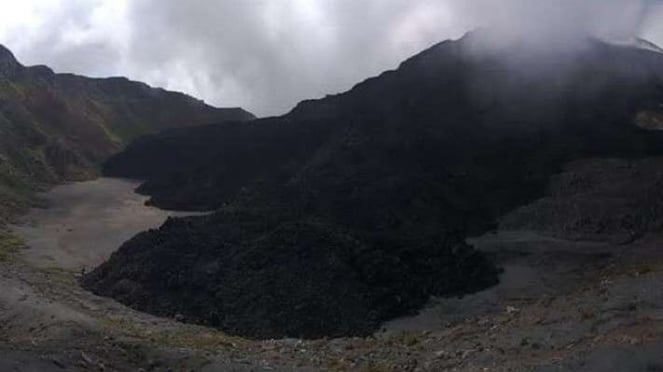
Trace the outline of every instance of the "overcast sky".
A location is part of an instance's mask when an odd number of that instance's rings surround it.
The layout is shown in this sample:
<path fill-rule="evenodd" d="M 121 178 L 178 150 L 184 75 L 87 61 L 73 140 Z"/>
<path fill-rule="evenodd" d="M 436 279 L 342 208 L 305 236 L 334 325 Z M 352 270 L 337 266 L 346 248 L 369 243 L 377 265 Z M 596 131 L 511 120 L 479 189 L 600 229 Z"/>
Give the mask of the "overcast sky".
<path fill-rule="evenodd" d="M 439 41 L 460 36 L 466 31 L 481 26 L 488 26 L 505 35 L 539 35 L 541 42 L 565 42 L 580 32 L 592 32 L 622 38 L 639 34 L 663 45 L 663 6 L 650 6 L 658 2 L 643 0 L 0 0 L 0 42 L 10 48 L 24 64 L 47 64 L 58 72 L 71 72 L 93 76 L 124 76 L 169 89 L 182 91 L 219 106 L 241 106 L 261 116 L 286 113 L 300 100 L 344 91 L 356 83 L 384 70 L 394 68 L 404 59 Z"/>

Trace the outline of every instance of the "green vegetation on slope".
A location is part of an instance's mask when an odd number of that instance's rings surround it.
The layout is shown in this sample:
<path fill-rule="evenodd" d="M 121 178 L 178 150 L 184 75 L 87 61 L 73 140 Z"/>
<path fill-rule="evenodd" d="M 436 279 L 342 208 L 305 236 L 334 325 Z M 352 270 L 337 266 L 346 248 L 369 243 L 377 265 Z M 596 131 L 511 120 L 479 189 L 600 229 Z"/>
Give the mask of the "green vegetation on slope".
<path fill-rule="evenodd" d="M 94 79 L 68 74 L 56 74 L 46 66 L 23 67 L 14 57 L 10 51 L 0 45 L 0 224 L 30 206 L 34 192 L 47 186 L 63 182 L 89 179 L 97 176 L 99 164 L 118 151 L 131 139 L 167 128 L 189 126 L 229 121 L 243 121 L 253 119 L 253 115 L 239 108 L 217 109 L 184 94 L 152 88 L 145 84 L 121 78 Z"/>
<path fill-rule="evenodd" d="M 14 216 L 24 211 L 31 206 L 36 186 L 26 181 L 20 173 L 8 164 L 0 163 L 0 227 L 7 222 Z M 4 160 L 1 156 L 0 162 Z"/>
<path fill-rule="evenodd" d="M 14 254 L 24 247 L 23 241 L 19 238 L 4 230 L 0 230 L 0 262 L 2 262 L 10 260 Z"/>

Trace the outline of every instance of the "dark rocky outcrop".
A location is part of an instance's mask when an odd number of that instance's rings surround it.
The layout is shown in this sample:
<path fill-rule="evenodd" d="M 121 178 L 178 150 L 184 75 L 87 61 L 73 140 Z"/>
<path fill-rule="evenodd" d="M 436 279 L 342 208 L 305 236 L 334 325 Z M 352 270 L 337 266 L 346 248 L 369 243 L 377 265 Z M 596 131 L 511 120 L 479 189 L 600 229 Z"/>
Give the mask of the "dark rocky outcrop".
<path fill-rule="evenodd" d="M 663 158 L 656 157 L 643 159 L 585 159 L 568 164 L 561 173 L 553 177 L 547 189 L 546 196 L 530 204 L 517 209 L 500 219 L 500 229 L 505 230 L 530 230 L 567 239 L 602 240 L 623 244 L 632 242 L 647 233 L 660 231 L 663 227 Z"/>
<path fill-rule="evenodd" d="M 11 51 L 4 47 L 5 46 L 0 45 L 0 76 L 5 78 L 14 76 L 20 69 L 21 66 Z"/>
<path fill-rule="evenodd" d="M 96 293 L 114 297 L 135 308 L 166 315 L 180 313 L 192 321 L 213 324 L 233 333 L 259 337 L 294 336 L 315 337 L 344 334 L 367 334 L 385 320 L 420 307 L 430 295 L 455 295 L 477 290 L 496 282 L 497 272 L 482 255 L 464 244 L 464 237 L 493 229 L 498 217 L 543 195 L 551 176 L 559 172 L 567 162 L 588 157 L 641 157 L 663 152 L 663 133 L 652 129 L 663 109 L 663 56 L 655 51 L 613 45 L 589 38 L 573 51 L 548 50 L 517 43 L 498 49 L 482 49 L 482 31 L 456 41 L 445 41 L 402 63 L 399 68 L 363 82 L 347 93 L 300 103 L 289 115 L 249 123 L 173 130 L 139 139 L 104 166 L 108 175 L 148 178 L 139 191 L 151 195 L 153 204 L 168 208 L 198 210 L 222 209 L 213 215 L 173 221 L 128 241 L 109 261 L 83 279 L 84 285 Z"/>
<path fill-rule="evenodd" d="M 280 338 L 286 336 L 311 338 L 370 334 L 386 319 L 398 316 L 424 304 L 430 293 L 457 295 L 484 288 L 495 283 L 496 270 L 486 258 L 455 237 L 440 234 L 438 240 L 391 236 L 368 236 L 321 221 L 300 219 L 264 210 L 226 209 L 209 217 L 170 219 L 158 230 L 140 234 L 123 246 L 113 258 L 86 277 L 83 282 L 86 287 L 147 312 L 169 316 L 179 315 L 188 321 L 219 327 L 228 333 L 259 338 Z"/>

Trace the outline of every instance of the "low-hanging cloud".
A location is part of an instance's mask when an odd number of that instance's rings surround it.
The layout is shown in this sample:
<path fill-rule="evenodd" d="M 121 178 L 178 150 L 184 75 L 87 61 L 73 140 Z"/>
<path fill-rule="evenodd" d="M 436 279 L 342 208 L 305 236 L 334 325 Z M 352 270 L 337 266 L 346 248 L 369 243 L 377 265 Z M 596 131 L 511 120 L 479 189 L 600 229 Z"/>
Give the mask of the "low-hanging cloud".
<path fill-rule="evenodd" d="M 395 66 L 405 58 L 438 41 L 459 36 L 472 28 L 489 27 L 497 42 L 523 38 L 551 48 L 567 46 L 587 33 L 614 39 L 626 39 L 639 35 L 663 42 L 662 13 L 658 1 L 638 0 L 255 0 L 37 0 L 28 1 L 0 0 L 0 41 L 8 44 L 24 62 L 49 64 L 57 70 L 100 76 L 109 75 L 124 75 L 171 89 L 181 90 L 222 106 L 242 106 L 260 115 L 280 114 L 290 110 L 298 101 L 344 90 L 360 80 Z"/>
<path fill-rule="evenodd" d="M 447 8 L 436 1 L 419 1 L 415 6 L 412 1 L 394 0 L 301 0 L 281 1 L 259 0 L 226 1 L 198 0 L 193 7 L 189 2 L 149 0 L 136 1 L 132 9 L 133 24 L 141 23 L 149 26 L 135 28 L 131 52 L 136 63 L 151 64 L 156 56 L 171 68 L 155 72 L 155 79 L 172 79 L 197 88 L 204 96 L 213 97 L 213 101 L 237 102 L 261 114 L 273 114 L 285 112 L 301 99 L 315 97 L 349 88 L 354 83 L 387 68 L 392 68 L 398 61 L 440 39 L 459 35 L 463 30 L 448 19 Z M 148 45 L 142 40 L 153 40 Z"/>
<path fill-rule="evenodd" d="M 491 40 L 495 43 L 518 41 L 526 41 L 549 48 L 568 48 L 585 40 L 587 35 L 618 41 L 625 41 L 641 36 L 647 31 L 648 21 L 656 9 L 657 0 L 551 0 L 543 1 L 521 0 L 472 0 L 452 2 L 454 11 L 458 16 L 471 18 L 474 23 L 490 29 Z"/>

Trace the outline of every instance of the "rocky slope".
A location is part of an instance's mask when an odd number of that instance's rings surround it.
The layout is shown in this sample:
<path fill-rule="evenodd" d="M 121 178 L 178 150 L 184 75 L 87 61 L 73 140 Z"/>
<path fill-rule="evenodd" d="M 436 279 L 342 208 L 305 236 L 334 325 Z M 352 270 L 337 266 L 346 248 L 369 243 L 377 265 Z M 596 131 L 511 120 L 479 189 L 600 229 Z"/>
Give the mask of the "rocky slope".
<path fill-rule="evenodd" d="M 661 153 L 663 134 L 657 130 L 663 114 L 663 58 L 660 53 L 588 39 L 573 51 L 548 50 L 517 43 L 499 50 L 482 48 L 485 32 L 476 32 L 458 41 L 445 41 L 404 62 L 398 69 L 361 83 L 346 93 L 300 104 L 288 115 L 249 123 L 175 130 L 139 139 L 105 165 L 108 175 L 149 178 L 140 190 L 152 196 L 154 205 L 170 208 L 199 210 L 223 208 L 214 215 L 170 221 L 158 230 L 141 234 L 123 246 L 110 260 L 85 278 L 84 285 L 98 294 L 112 296 L 133 307 L 163 315 L 179 314 L 183 319 L 211 324 L 233 333 L 259 337 L 293 336 L 316 337 L 370 332 L 381 322 L 419 307 L 432 295 L 454 295 L 482 288 L 496 282 L 497 271 L 483 256 L 464 243 L 466 236 L 491 230 L 500 215 L 544 195 L 549 179 L 569 161 L 590 157 L 638 157 Z"/>
<path fill-rule="evenodd" d="M 0 203 L 0 219 L 6 218 L 10 214 L 25 205 L 30 199 L 30 191 L 35 186 L 85 178 L 96 174 L 99 164 L 111 155 L 117 152 L 131 139 L 167 128 L 188 126 L 227 121 L 244 121 L 254 118 L 251 114 L 241 109 L 217 109 L 186 95 L 153 88 L 142 83 L 130 81 L 124 78 L 94 79 L 68 74 L 56 74 L 46 66 L 25 67 L 19 63 L 8 49 L 0 46 Z"/>
<path fill-rule="evenodd" d="M 624 245 L 638 239 L 647 233 L 661 231 L 663 224 L 663 171 L 660 158 L 648 158 L 641 160 L 607 159 L 600 161 L 593 159 L 585 159 L 568 164 L 560 174 L 553 177 L 547 191 L 546 196 L 529 205 L 517 209 L 500 219 L 500 228 L 508 230 L 529 230 L 560 237 L 589 240 L 606 240 Z"/>

